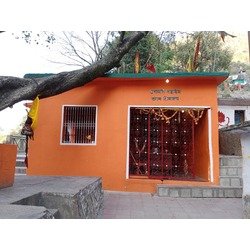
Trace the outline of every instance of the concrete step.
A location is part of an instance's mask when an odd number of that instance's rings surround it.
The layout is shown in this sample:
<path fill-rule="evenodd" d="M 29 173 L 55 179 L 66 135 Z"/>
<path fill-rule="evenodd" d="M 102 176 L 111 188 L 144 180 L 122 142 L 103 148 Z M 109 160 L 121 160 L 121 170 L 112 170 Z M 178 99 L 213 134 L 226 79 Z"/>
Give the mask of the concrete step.
<path fill-rule="evenodd" d="M 236 166 L 220 166 L 220 176 L 233 176 L 231 177 L 236 176 L 241 177 L 242 175 L 242 167 Z"/>
<path fill-rule="evenodd" d="M 180 186 L 170 185 L 160 184 L 158 185 L 157 186 L 157 192 L 158 196 L 182 198 L 241 198 L 242 196 L 242 187 L 228 187 L 214 186 L 210 187 L 206 186 L 200 186 L 196 187 L 188 186 Z"/>
<path fill-rule="evenodd" d="M 243 186 L 243 182 L 242 177 L 234 176 L 220 176 L 220 186 L 223 187 L 241 187 Z"/>
<path fill-rule="evenodd" d="M 24 161 L 26 156 L 26 154 L 17 154 L 16 159 L 19 160 Z"/>
<path fill-rule="evenodd" d="M 15 173 L 16 175 L 20 175 L 21 174 L 26 175 L 26 167 L 16 167 L 15 169 Z"/>
<path fill-rule="evenodd" d="M 220 166 L 236 166 L 234 167 L 238 166 L 241 167 L 242 165 L 242 157 L 240 156 L 232 156 L 224 155 L 220 155 Z"/>
<path fill-rule="evenodd" d="M 18 155 L 17 154 L 16 160 L 20 161 L 24 161 L 25 160 L 25 156 L 21 155 L 22 156 Z"/>
<path fill-rule="evenodd" d="M 16 163 L 16 167 L 25 167 L 25 161 L 21 161 L 17 160 Z"/>
<path fill-rule="evenodd" d="M 25 161 L 26 155 L 24 154 L 17 154 L 16 163 L 16 167 L 27 167 L 25 165 Z"/>
<path fill-rule="evenodd" d="M 25 158 L 26 157 L 26 153 L 25 152 L 23 153 L 17 153 L 17 159 L 20 158 Z"/>

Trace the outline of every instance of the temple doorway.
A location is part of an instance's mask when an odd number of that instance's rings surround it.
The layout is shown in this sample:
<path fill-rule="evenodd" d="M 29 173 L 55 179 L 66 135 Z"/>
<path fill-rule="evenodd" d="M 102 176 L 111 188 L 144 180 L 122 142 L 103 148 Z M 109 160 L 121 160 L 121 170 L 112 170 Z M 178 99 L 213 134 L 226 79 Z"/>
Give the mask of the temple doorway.
<path fill-rule="evenodd" d="M 159 107 L 130 107 L 129 150 L 129 173 L 130 177 L 140 177 L 158 179 L 181 180 L 195 180 L 196 177 L 195 164 L 196 159 L 195 154 L 195 148 L 197 147 L 196 132 L 200 133 L 197 128 L 199 121 L 203 117 L 206 112 L 206 109 Z"/>

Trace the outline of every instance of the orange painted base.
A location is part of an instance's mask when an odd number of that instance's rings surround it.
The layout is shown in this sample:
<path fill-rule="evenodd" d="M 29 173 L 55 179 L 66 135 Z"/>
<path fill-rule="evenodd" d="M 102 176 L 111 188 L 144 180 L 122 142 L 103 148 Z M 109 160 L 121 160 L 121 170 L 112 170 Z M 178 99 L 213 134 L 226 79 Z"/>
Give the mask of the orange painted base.
<path fill-rule="evenodd" d="M 103 183 L 103 189 L 105 190 L 118 191 L 135 192 L 139 192 L 156 193 L 157 191 L 157 185 L 161 184 L 179 186 L 190 186 L 194 187 L 205 186 L 215 186 L 219 185 L 218 181 L 214 181 L 213 183 L 209 181 L 193 181 L 167 180 L 163 180 L 163 181 L 155 179 L 135 178 L 128 178 L 130 179 L 126 179 L 120 180 L 119 185 L 117 184 L 118 185 L 111 184 L 106 182 L 104 178 Z"/>
<path fill-rule="evenodd" d="M 218 183 L 212 183 L 208 181 L 182 181 L 166 180 L 162 181 L 160 180 L 146 179 L 127 179 L 124 184 L 125 186 L 126 187 L 122 190 L 120 191 L 137 192 L 143 192 L 156 193 L 157 191 L 157 185 L 160 184 L 184 186 L 190 186 L 194 187 L 203 186 L 211 186 L 218 185 Z M 104 188 L 105 190 L 105 185 Z"/>
<path fill-rule="evenodd" d="M 17 145 L 9 144 L 0 144 L 0 189 L 8 187 L 13 186 L 15 173 L 15 169 L 17 152 Z"/>

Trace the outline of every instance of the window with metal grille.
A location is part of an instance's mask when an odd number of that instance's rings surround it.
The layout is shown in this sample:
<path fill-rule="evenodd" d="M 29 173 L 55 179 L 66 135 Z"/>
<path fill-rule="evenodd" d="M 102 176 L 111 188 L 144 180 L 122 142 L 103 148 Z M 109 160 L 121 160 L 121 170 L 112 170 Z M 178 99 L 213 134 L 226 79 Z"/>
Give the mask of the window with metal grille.
<path fill-rule="evenodd" d="M 97 106 L 89 106 L 63 106 L 62 121 L 61 144 L 68 144 L 96 145 L 96 130 L 97 110 Z"/>

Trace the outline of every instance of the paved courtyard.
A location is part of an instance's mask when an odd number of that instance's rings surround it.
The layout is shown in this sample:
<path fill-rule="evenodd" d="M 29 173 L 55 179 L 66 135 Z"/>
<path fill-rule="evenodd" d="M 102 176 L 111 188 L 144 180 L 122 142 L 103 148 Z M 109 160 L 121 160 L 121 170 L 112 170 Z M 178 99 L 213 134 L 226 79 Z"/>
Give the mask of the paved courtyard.
<path fill-rule="evenodd" d="M 124 192 L 104 191 L 104 209 L 101 215 L 98 216 L 99 219 L 243 219 L 243 206 L 241 198 L 178 198 L 160 197 L 155 194 L 147 193 Z M 12 205 L 16 202 L 39 193 L 56 193 L 72 195 L 75 197 L 75 194 L 92 183 L 96 178 L 78 177 L 65 177 L 17 176 L 13 187 L 0 189 L 0 218 L 39 218 L 40 214 L 46 209 L 42 204 L 30 206 L 32 204 Z"/>
<path fill-rule="evenodd" d="M 132 193 L 120 192 L 104 191 L 104 210 L 102 216 L 99 218 L 106 219 L 242 219 L 242 198 L 177 198 L 161 197 L 147 193 Z"/>

